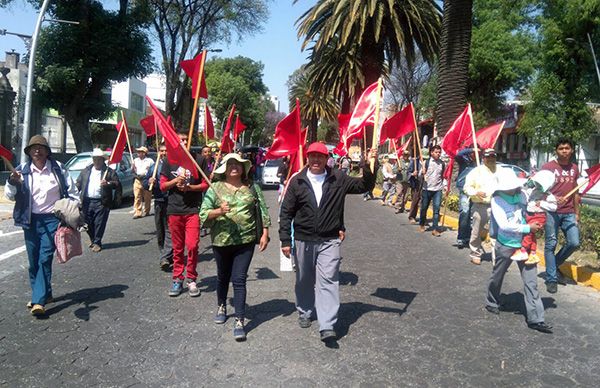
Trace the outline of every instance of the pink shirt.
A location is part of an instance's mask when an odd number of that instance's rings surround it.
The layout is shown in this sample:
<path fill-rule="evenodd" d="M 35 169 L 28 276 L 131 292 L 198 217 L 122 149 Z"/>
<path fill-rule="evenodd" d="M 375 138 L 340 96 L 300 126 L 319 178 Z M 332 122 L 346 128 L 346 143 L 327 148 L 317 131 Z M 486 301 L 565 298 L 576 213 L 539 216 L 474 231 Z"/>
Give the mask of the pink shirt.
<path fill-rule="evenodd" d="M 45 165 L 40 171 L 32 162 L 31 167 L 31 183 L 32 205 L 31 211 L 35 214 L 45 214 L 52 213 L 54 209 L 54 205 L 60 198 L 60 187 L 56 177 L 51 169 L 51 163 L 48 159 Z"/>

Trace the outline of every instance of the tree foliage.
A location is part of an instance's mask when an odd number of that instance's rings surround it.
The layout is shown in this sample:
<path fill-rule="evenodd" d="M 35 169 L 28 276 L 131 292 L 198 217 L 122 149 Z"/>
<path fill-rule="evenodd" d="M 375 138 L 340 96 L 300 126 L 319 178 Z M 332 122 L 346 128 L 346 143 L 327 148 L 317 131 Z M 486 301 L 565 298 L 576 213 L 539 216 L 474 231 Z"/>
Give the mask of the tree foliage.
<path fill-rule="evenodd" d="M 126 1 L 120 1 L 121 8 L 116 11 L 105 10 L 99 1 L 91 0 L 83 0 L 78 2 L 64 1 L 53 2 L 48 11 L 52 18 L 79 21 L 78 25 L 56 23 L 44 28 L 41 33 L 36 64 L 37 73 L 36 94 L 44 106 L 54 108 L 64 115 L 71 128 L 78 152 L 92 150 L 92 145 L 89 124 L 89 119 L 105 119 L 115 108 L 104 92 L 110 88 L 111 81 L 121 82 L 132 76 L 143 77 L 151 70 L 151 49 L 143 28 L 148 26 L 147 11 L 144 7 L 131 5 Z"/>

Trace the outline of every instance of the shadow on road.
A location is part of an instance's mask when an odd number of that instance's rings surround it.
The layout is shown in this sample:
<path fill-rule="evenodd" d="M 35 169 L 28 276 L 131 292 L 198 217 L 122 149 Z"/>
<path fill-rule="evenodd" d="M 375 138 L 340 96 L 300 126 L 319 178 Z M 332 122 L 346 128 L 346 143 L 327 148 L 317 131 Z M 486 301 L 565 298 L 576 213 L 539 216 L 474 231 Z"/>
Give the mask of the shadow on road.
<path fill-rule="evenodd" d="M 104 250 L 111 249 L 115 249 L 125 247 L 140 246 L 145 244 L 149 242 L 151 240 L 135 240 L 131 241 L 124 241 L 112 243 L 108 243 L 102 244 L 102 249 Z"/>
<path fill-rule="evenodd" d="M 407 307 L 411 304 L 415 297 L 416 297 L 417 293 L 409 291 L 401 291 L 396 288 L 377 288 L 377 290 L 371 295 L 398 303 L 402 303 L 405 304 L 404 311 L 406 311 Z"/>
<path fill-rule="evenodd" d="M 523 293 L 519 292 L 514 292 L 510 294 L 501 294 L 500 298 L 501 302 L 500 310 L 506 312 L 512 312 L 518 315 L 522 315 L 526 318 L 525 310 L 526 310 Z M 550 297 L 542 297 L 542 302 L 544 306 L 544 310 L 552 308 L 557 308 L 554 298 Z"/>
<path fill-rule="evenodd" d="M 278 277 L 270 268 L 266 267 L 256 268 L 256 279 L 248 279 L 248 281 L 261 280 L 266 280 L 279 279 L 279 275 Z"/>
<path fill-rule="evenodd" d="M 351 272 L 344 272 L 340 271 L 339 274 L 339 284 L 342 285 L 348 285 L 355 286 L 358 282 L 359 276 Z"/>
<path fill-rule="evenodd" d="M 249 332 L 257 327 L 261 324 L 280 316 L 284 317 L 290 315 L 296 311 L 295 304 L 285 299 L 275 299 L 252 306 L 248 306 L 246 314 L 250 320 L 246 326 L 247 333 Z"/>
<path fill-rule="evenodd" d="M 216 274 L 215 276 L 203 277 L 201 279 L 198 283 L 198 286 L 201 290 L 201 292 L 215 292 L 216 290 L 216 285 L 217 279 Z"/>
<path fill-rule="evenodd" d="M 59 312 L 62 310 L 75 305 L 84 304 L 74 311 L 74 315 L 78 318 L 85 321 L 89 321 L 90 317 L 90 312 L 98 308 L 95 304 L 102 301 L 110 299 L 123 298 L 124 294 L 123 292 L 129 288 L 127 285 L 118 284 L 108 286 L 84 289 L 68 293 L 54 300 L 57 305 L 56 305 L 46 311 L 48 316 Z"/>

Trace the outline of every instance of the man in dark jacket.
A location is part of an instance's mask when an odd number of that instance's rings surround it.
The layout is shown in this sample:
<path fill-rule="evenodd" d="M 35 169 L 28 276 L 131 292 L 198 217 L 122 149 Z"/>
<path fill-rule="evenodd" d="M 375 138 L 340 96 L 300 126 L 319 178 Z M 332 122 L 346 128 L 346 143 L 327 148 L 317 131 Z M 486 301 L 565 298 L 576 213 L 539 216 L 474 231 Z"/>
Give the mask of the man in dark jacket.
<path fill-rule="evenodd" d="M 291 179 L 281 206 L 279 234 L 282 246 L 282 253 L 289 258 L 291 251 L 291 225 L 293 220 L 294 228 L 294 254 L 297 268 L 295 289 L 297 310 L 299 314 L 299 325 L 303 328 L 310 328 L 312 315 L 315 310 L 319 322 L 321 339 L 325 342 L 333 341 L 337 338 L 333 327 L 336 322 L 340 303 L 339 296 L 339 278 L 341 231 L 344 230 L 343 215 L 346 194 L 360 194 L 372 190 L 376 179 L 366 160 L 362 178 L 352 178 L 340 171 L 326 167 L 328 152 L 327 147 L 321 143 L 314 143 L 307 149 L 308 165 Z M 376 150 L 369 156 L 376 159 Z"/>
<path fill-rule="evenodd" d="M 113 189 L 117 188 L 120 184 L 119 180 L 115 171 L 106 165 L 105 160 L 106 156 L 102 150 L 98 149 L 93 149 L 92 156 L 93 163 L 85 168 L 77 178 L 76 185 L 80 193 L 80 197 L 82 205 L 82 209 L 88 228 L 87 232 L 90 238 L 90 247 L 93 252 L 100 252 L 102 249 L 102 241 L 113 199 Z"/>

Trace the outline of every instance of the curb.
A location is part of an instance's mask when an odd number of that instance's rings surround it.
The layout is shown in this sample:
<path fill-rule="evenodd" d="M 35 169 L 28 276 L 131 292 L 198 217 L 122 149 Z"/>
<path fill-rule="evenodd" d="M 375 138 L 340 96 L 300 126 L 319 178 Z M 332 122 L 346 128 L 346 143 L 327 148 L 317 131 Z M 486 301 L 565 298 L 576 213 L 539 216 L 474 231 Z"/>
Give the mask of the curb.
<path fill-rule="evenodd" d="M 571 263 L 564 263 L 559 268 L 560 272 L 566 277 L 570 278 L 579 285 L 590 287 L 600 292 L 600 272 L 596 272 L 586 267 L 581 267 Z M 446 215 L 444 222 L 441 226 L 447 226 L 454 230 L 458 229 L 458 219 L 451 216 Z M 537 267 L 541 267 L 545 269 L 545 259 L 542 251 L 537 251 L 538 255 L 540 258 L 540 262 Z M 374 195 L 381 196 L 382 190 L 376 187 L 373 191 Z M 432 218 L 433 214 L 431 209 L 428 209 L 427 216 Z M 407 205 L 410 205 L 410 201 L 407 201 Z"/>

